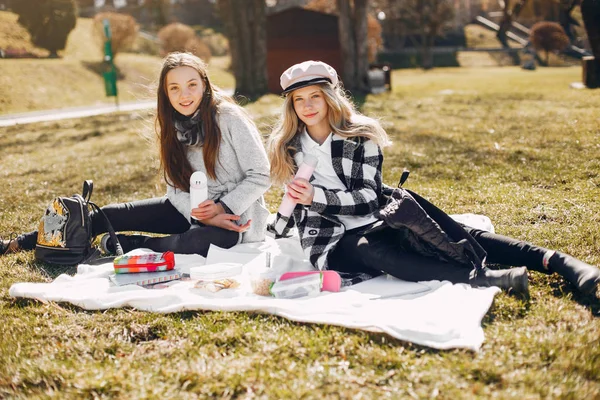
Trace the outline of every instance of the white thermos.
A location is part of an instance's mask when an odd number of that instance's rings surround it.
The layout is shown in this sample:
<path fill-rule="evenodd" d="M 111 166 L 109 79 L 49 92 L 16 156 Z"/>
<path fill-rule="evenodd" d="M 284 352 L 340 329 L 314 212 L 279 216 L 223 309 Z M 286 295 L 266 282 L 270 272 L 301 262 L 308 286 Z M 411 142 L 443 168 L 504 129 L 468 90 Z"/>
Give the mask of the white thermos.
<path fill-rule="evenodd" d="M 196 171 L 191 175 L 190 180 L 190 214 L 192 209 L 197 208 L 199 204 L 206 200 L 208 197 L 208 191 L 207 178 L 205 173 L 201 171 Z M 192 218 L 197 219 L 193 215 Z"/>

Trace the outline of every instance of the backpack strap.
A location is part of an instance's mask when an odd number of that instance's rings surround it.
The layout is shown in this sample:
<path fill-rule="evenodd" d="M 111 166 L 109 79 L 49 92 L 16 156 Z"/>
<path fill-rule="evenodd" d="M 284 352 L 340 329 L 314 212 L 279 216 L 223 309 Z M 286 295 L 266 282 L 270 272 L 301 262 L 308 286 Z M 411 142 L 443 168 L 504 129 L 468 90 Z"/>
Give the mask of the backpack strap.
<path fill-rule="evenodd" d="M 106 215 L 101 208 L 90 200 L 93 192 L 93 180 L 85 180 L 83 184 L 82 194 L 83 200 L 88 204 L 97 212 L 104 217 L 109 234 L 114 244 L 117 255 L 122 255 L 123 253 L 122 247 L 118 239 L 110 221 Z M 98 254 L 93 254 L 90 258 L 94 258 L 99 255 L 99 251 Z"/>
<path fill-rule="evenodd" d="M 122 247 L 118 239 L 110 221 L 104 212 L 99 206 L 92 202 L 88 200 L 88 204 L 97 212 L 104 217 L 108 231 L 110 237 L 114 244 L 116 253 L 118 255 L 122 255 L 123 253 Z"/>
<path fill-rule="evenodd" d="M 404 169 L 402 173 L 397 187 L 400 188 L 401 188 L 408 178 L 409 176 L 410 171 L 406 169 Z"/>
<path fill-rule="evenodd" d="M 83 198 L 86 203 L 89 203 L 90 201 L 93 190 L 93 181 L 91 180 L 85 180 L 83 184 L 82 195 Z"/>

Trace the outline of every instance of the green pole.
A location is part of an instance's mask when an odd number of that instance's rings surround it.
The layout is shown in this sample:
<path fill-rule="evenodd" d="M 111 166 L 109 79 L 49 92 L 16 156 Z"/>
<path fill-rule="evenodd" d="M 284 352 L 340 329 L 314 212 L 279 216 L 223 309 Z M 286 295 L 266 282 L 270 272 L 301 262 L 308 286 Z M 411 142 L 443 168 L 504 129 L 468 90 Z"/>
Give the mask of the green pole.
<path fill-rule="evenodd" d="M 106 96 L 109 97 L 114 96 L 117 110 L 119 106 L 118 97 L 116 68 L 114 64 L 114 60 L 111 43 L 112 39 L 111 36 L 110 23 L 108 19 L 104 19 L 103 22 L 105 37 L 106 39 L 104 47 L 104 62 L 107 67 L 103 74 L 105 85 Z"/>

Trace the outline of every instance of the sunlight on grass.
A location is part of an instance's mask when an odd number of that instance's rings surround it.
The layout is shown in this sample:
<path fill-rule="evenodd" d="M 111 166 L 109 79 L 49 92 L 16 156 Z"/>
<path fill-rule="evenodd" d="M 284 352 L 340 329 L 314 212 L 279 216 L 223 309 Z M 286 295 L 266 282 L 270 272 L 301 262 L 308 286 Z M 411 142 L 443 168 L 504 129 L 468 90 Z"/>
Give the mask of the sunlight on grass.
<path fill-rule="evenodd" d="M 525 302 L 501 293 L 484 319 L 486 340 L 480 352 L 436 351 L 394 340 L 385 335 L 316 324 L 300 324 L 269 315 L 217 312 L 185 312 L 163 315 L 121 309 L 92 313 L 67 304 L 49 304 L 9 298 L 9 285 L 22 281 L 48 281 L 71 269 L 52 268 L 36 263 L 30 251 L 0 258 L 0 313 L 3 323 L 0 347 L 0 397 L 43 398 L 58 395 L 62 398 L 196 398 L 304 398 L 557 398 L 590 399 L 600 397 L 600 302 L 579 296 L 560 278 L 531 272 L 531 302 Z M 566 251 L 594 265 L 600 265 L 600 92 L 568 89 L 569 83 L 580 79 L 580 68 L 544 68 L 532 73 L 515 68 L 400 70 L 393 72 L 393 92 L 368 97 L 361 110 L 380 119 L 395 143 L 385 150 L 384 182 L 395 185 L 404 167 L 412 172 L 405 186 L 416 191 L 451 213 L 474 212 L 490 216 L 498 232 Z M 47 202 L 55 196 L 79 192 L 83 179 L 95 179 L 94 201 L 104 204 L 163 195 L 165 191 L 154 150 L 140 134 L 152 134 L 152 116 L 144 111 L 5 128 L 0 128 L 0 177 L 4 182 L 0 197 L 0 235 L 34 228 Z M 246 107 L 266 137 L 282 103 L 279 96 L 267 95 Z M 275 211 L 281 195 L 280 188 L 272 188 L 266 196 L 270 210 Z M 121 62 L 134 70 L 146 63 L 124 57 Z"/>

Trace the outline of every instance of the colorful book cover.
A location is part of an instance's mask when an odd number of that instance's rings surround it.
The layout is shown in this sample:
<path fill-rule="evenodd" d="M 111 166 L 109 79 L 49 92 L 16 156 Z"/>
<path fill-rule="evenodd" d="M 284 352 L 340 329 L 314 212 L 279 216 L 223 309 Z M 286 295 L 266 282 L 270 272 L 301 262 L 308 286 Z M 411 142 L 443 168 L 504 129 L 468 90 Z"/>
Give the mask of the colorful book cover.
<path fill-rule="evenodd" d="M 152 272 L 172 270 L 175 265 L 175 258 L 173 252 L 168 251 L 163 253 L 152 253 L 132 255 L 127 254 L 116 257 L 113 262 L 115 273 L 119 274 Z"/>

